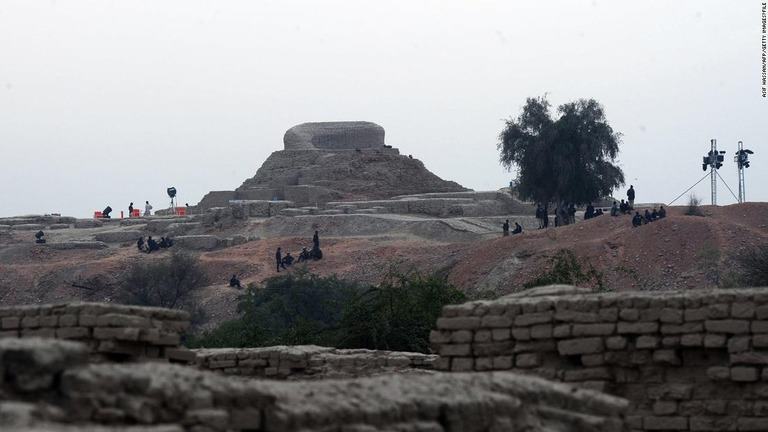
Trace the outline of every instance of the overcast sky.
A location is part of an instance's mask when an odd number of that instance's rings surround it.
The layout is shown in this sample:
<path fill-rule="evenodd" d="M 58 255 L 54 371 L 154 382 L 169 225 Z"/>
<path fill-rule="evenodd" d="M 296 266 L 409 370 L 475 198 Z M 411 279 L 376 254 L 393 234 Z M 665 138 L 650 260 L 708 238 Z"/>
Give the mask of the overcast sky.
<path fill-rule="evenodd" d="M 739 140 L 755 152 L 746 173 L 746 200 L 768 202 L 768 99 L 762 97 L 761 1 L 576 1 L 572 0 L 420 1 L 172 1 L 68 1 L 0 0 L 0 216 L 55 213 L 86 218 L 109 204 L 118 212 L 148 200 L 158 209 L 169 206 L 166 187 L 176 186 L 180 203 L 196 204 L 209 190 L 232 190 L 254 174 L 273 151 L 281 150 L 284 131 L 303 122 L 365 120 L 384 126 L 387 143 L 420 160 L 436 175 L 476 190 L 497 190 L 516 175 L 502 169 L 496 145 L 506 118 L 518 116 L 526 98 L 546 94 L 554 106 L 581 98 L 594 98 L 603 104 L 610 126 L 624 135 L 619 157 L 628 185 L 615 193 L 622 198 L 631 182 L 637 190 L 637 202 L 670 202 L 704 176 L 700 163 L 713 137 L 727 154 L 720 175 L 737 195 L 737 168 L 732 159 Z M 692 190 L 708 204 L 711 196 L 708 177 Z M 721 181 L 718 186 L 718 205 L 737 202 Z"/>

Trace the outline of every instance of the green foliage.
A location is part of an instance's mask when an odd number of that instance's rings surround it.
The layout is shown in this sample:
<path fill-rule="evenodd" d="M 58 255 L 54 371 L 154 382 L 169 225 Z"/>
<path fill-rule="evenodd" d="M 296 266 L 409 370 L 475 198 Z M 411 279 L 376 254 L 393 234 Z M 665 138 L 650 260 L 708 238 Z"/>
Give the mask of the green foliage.
<path fill-rule="evenodd" d="M 263 287 L 251 285 L 240 298 L 238 309 L 239 317 L 201 335 L 188 337 L 184 343 L 189 347 L 241 347 L 308 344 L 346 348 L 363 348 L 427 352 L 429 332 L 433 327 L 444 305 L 466 300 L 464 294 L 438 276 L 425 277 L 416 272 L 403 273 L 393 270 L 379 286 L 362 287 L 355 283 L 341 280 L 334 276 L 320 277 L 303 271 L 293 272 L 268 279 Z"/>
<path fill-rule="evenodd" d="M 550 259 L 551 268 L 543 272 L 533 279 L 524 284 L 524 289 L 555 284 L 562 284 L 575 285 L 586 284 L 595 286 L 597 291 L 607 291 L 608 289 L 604 284 L 602 272 L 599 272 L 587 261 L 585 270 L 572 251 L 565 249 L 561 249 L 554 254 Z"/>
<path fill-rule="evenodd" d="M 686 206 L 683 214 L 693 216 L 699 216 L 703 217 L 705 215 L 700 207 L 701 200 L 693 194 L 689 196 L 689 200 L 687 206 Z"/>
<path fill-rule="evenodd" d="M 209 278 L 200 264 L 197 256 L 184 252 L 174 251 L 170 257 L 165 256 L 161 258 L 149 255 L 139 257 L 137 261 L 133 262 L 120 277 L 118 283 L 121 289 L 118 295 L 118 301 L 128 304 L 186 310 L 190 312 L 193 324 L 199 324 L 203 317 L 202 311 L 198 303 L 194 300 L 194 291 L 208 284 Z"/>
<path fill-rule="evenodd" d="M 562 105 L 557 110 L 559 117 L 555 119 L 550 115 L 550 105 L 545 97 L 528 98 L 518 119 L 508 119 L 499 137 L 500 163 L 509 170 L 515 164 L 518 169 L 518 190 L 521 198 L 543 203 L 564 203 L 585 204 L 610 195 L 612 190 L 624 184 L 624 173 L 614 162 L 618 153 L 621 135 L 614 132 L 607 122 L 602 105 L 592 99 L 583 99 Z"/>

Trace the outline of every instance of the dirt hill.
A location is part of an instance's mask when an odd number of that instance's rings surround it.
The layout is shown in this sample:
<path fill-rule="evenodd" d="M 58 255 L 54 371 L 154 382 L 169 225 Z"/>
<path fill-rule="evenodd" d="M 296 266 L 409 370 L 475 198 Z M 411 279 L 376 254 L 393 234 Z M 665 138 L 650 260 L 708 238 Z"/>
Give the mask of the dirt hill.
<path fill-rule="evenodd" d="M 336 274 L 344 278 L 369 283 L 379 283 L 391 264 L 406 269 L 415 267 L 424 272 L 442 271 L 455 284 L 465 290 L 486 295 L 500 295 L 521 290 L 524 284 L 552 266 L 550 259 L 561 248 L 572 251 L 585 269 L 591 265 L 601 277 L 605 288 L 616 290 L 663 290 L 707 288 L 721 283 L 729 274 L 731 255 L 742 248 L 768 243 L 768 203 L 746 203 L 722 207 L 703 207 L 706 217 L 684 216 L 682 208 L 670 207 L 667 218 L 638 228 L 631 228 L 631 216 L 611 217 L 606 215 L 569 226 L 543 230 L 527 229 L 523 234 L 506 237 L 494 234 L 483 240 L 455 242 L 396 232 L 385 235 L 346 237 L 321 237 L 324 260 L 297 265 L 320 275 Z M 18 230 L 0 231 L 0 304 L 48 303 L 75 300 L 113 301 L 117 279 L 128 264 L 136 260 L 154 260 L 170 252 L 138 254 L 133 243 L 114 244 L 102 249 L 57 249 L 35 244 L 31 232 Z M 226 284 L 231 274 L 237 274 L 244 284 L 257 283 L 275 275 L 274 252 L 278 246 L 295 254 L 312 239 L 301 237 L 279 237 L 254 240 L 237 246 L 201 253 L 201 260 L 214 282 L 199 294 L 213 324 L 233 316 L 239 292 Z M 97 229 L 64 229 L 50 232 L 47 236 L 68 240 L 90 238 Z M 237 232 L 238 227 L 230 227 L 228 231 Z"/>

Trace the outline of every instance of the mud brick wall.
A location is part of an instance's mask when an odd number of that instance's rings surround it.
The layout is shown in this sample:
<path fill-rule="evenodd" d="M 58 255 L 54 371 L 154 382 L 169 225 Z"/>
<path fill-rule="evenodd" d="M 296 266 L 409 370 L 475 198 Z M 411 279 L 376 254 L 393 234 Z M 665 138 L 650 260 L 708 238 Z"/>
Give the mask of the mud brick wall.
<path fill-rule="evenodd" d="M 243 380 L 179 365 L 141 363 L 87 364 L 88 347 L 72 341 L 28 338 L 0 340 L 0 363 L 4 370 L 0 377 L 0 411 L 3 430 L 55 430 L 90 431 L 119 430 L 163 432 L 194 431 L 301 431 L 305 432 L 352 431 L 444 431 L 617 432 L 626 431 L 625 416 L 628 403 L 624 400 L 588 390 L 575 390 L 569 386 L 507 372 L 409 375 L 390 374 L 376 377 L 298 382 L 267 380 Z"/>
<path fill-rule="evenodd" d="M 202 369 L 213 370 L 224 374 L 276 379 L 299 380 L 327 378 L 354 377 L 396 372 L 403 373 L 408 372 L 431 371 L 437 356 L 405 352 L 377 351 L 361 349 L 339 349 L 316 346 L 276 346 L 274 347 L 239 349 L 206 349 L 194 350 L 197 355 L 199 364 Z"/>
<path fill-rule="evenodd" d="M 40 337 L 81 341 L 89 347 L 92 360 L 131 360 L 160 359 L 184 362 L 195 362 L 194 353 L 180 347 L 180 336 L 189 326 L 189 316 L 186 312 L 169 309 L 109 304 L 77 302 L 75 303 L 0 307 L 0 338 L 15 338 Z"/>
<path fill-rule="evenodd" d="M 633 430 L 658 431 L 764 431 L 768 430 L 768 289 L 692 291 L 676 293 L 641 293 L 631 292 L 578 295 L 512 297 L 445 307 L 431 336 L 433 347 L 442 357 L 435 363 L 436 369 L 456 372 L 471 371 L 514 370 L 602 391 L 631 400 L 630 423 Z"/>

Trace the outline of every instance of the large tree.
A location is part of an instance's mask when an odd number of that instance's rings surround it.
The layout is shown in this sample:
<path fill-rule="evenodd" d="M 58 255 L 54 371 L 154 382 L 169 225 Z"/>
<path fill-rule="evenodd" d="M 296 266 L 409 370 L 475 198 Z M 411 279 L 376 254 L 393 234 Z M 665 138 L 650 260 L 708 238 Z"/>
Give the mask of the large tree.
<path fill-rule="evenodd" d="M 624 185 L 624 173 L 615 163 L 622 134 L 613 131 L 606 120 L 603 108 L 595 99 L 582 99 L 559 106 L 557 110 L 558 117 L 554 119 L 550 112 L 550 105 L 545 96 L 538 98 L 528 98 L 519 118 L 507 120 L 499 138 L 500 162 L 509 171 L 514 164 L 518 170 L 518 192 L 521 198 L 536 201 L 547 207 L 551 202 L 558 205 L 559 220 L 568 223 L 565 211 L 566 204 L 584 205 L 610 195 L 612 190 Z"/>

